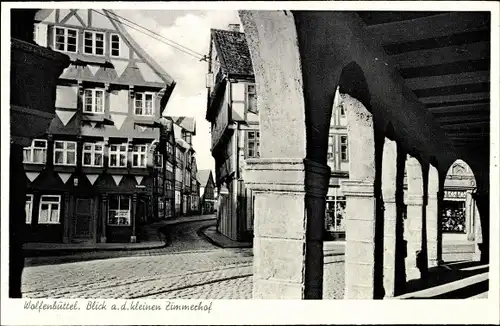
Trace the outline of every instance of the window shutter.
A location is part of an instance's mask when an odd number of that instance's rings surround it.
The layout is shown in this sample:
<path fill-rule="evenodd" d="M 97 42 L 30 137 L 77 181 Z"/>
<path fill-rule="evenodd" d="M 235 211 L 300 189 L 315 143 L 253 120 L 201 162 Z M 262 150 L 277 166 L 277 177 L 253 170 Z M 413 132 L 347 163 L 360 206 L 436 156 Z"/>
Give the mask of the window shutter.
<path fill-rule="evenodd" d="M 40 23 L 35 25 L 35 35 L 34 33 L 35 41 L 36 43 L 41 46 L 46 47 L 48 42 L 48 26 L 49 25 Z"/>

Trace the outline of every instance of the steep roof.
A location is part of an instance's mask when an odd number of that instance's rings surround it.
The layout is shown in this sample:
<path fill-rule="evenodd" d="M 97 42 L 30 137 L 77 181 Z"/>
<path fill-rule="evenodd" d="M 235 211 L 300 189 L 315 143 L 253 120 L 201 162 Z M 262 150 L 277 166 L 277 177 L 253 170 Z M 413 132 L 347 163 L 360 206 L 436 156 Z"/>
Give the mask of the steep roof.
<path fill-rule="evenodd" d="M 201 186 L 204 187 L 206 186 L 210 176 L 211 172 L 212 171 L 207 169 L 205 170 L 198 170 L 197 178 L 200 183 Z"/>
<path fill-rule="evenodd" d="M 253 77 L 254 76 L 252 63 L 248 47 L 244 33 L 240 32 L 215 29 L 211 29 L 211 37 L 214 42 L 219 58 L 222 70 L 228 75 L 233 75 Z"/>
<path fill-rule="evenodd" d="M 195 118 L 191 117 L 186 117 L 166 116 L 169 118 L 178 126 L 190 132 L 194 135 L 196 135 L 196 122 Z"/>

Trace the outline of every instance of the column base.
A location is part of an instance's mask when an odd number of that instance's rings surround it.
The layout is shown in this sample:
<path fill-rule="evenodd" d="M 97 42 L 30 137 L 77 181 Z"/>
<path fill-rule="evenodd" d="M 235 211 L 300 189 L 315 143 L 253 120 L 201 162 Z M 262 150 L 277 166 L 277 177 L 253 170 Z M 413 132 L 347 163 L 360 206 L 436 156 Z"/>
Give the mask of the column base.
<path fill-rule="evenodd" d="M 407 282 L 413 280 L 417 280 L 421 278 L 421 273 L 419 269 L 417 268 L 407 268 L 406 271 L 406 278 Z"/>
<path fill-rule="evenodd" d="M 100 243 L 106 243 L 107 242 L 107 238 L 105 236 L 101 236 L 100 239 Z"/>
<path fill-rule="evenodd" d="M 136 236 L 131 236 L 130 239 L 131 244 L 132 243 L 136 243 L 137 241 L 137 240 Z"/>

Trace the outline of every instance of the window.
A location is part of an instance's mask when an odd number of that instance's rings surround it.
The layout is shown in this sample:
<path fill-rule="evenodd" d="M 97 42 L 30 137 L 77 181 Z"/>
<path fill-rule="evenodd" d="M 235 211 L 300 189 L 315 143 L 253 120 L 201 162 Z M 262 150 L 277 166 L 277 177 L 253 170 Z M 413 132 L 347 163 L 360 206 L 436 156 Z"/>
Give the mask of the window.
<path fill-rule="evenodd" d="M 346 204 L 346 200 L 344 196 L 335 196 L 328 200 L 326 206 L 327 212 L 325 221 L 327 230 L 336 231 L 345 231 L 345 227 L 344 223 Z"/>
<path fill-rule="evenodd" d="M 25 212 L 26 214 L 25 219 L 25 223 L 27 224 L 31 224 L 32 222 L 32 216 L 33 200 L 33 196 L 32 194 L 28 194 L 26 195 L 25 204 Z"/>
<path fill-rule="evenodd" d="M 130 200 L 131 202 L 130 196 L 122 195 L 109 195 L 108 225 L 119 226 L 130 226 L 131 222 L 130 209 L 131 205 Z"/>
<path fill-rule="evenodd" d="M 90 113 L 100 113 L 98 114 L 104 113 L 104 90 L 100 89 L 85 89 L 84 92 L 84 99 L 83 112 Z"/>
<path fill-rule="evenodd" d="M 111 56 L 114 56 L 119 57 L 120 55 L 120 36 L 116 34 L 111 34 Z"/>
<path fill-rule="evenodd" d="M 154 110 L 153 93 L 145 92 L 143 93 L 135 93 L 135 113 L 136 115 L 147 116 L 151 116 L 154 114 Z"/>
<path fill-rule="evenodd" d="M 345 110 L 343 105 L 341 104 L 340 103 L 339 108 L 340 116 L 343 117 L 345 117 Z"/>
<path fill-rule="evenodd" d="M 155 167 L 162 168 L 163 166 L 163 155 L 159 153 L 156 153 L 154 157 L 155 159 L 155 163 L 154 161 Z"/>
<path fill-rule="evenodd" d="M 166 149 L 167 157 L 171 157 L 173 154 L 173 150 L 174 152 L 173 146 L 172 144 L 167 142 L 166 145 Z"/>
<path fill-rule="evenodd" d="M 60 212 L 60 206 L 61 196 L 57 195 L 42 195 L 40 199 L 40 205 L 38 221 L 39 224 L 59 224 Z"/>
<path fill-rule="evenodd" d="M 77 53 L 77 30 L 75 29 L 59 27 L 55 27 L 54 40 L 54 46 L 55 50 L 70 52 Z"/>
<path fill-rule="evenodd" d="M 260 143 L 259 145 L 260 132 L 258 131 L 249 131 L 247 135 L 247 157 L 252 158 L 256 158 L 260 157 Z"/>
<path fill-rule="evenodd" d="M 76 165 L 76 142 L 62 141 L 54 141 L 54 165 Z"/>
<path fill-rule="evenodd" d="M 23 150 L 23 163 L 41 164 L 46 164 L 47 146 L 47 140 L 34 139 L 30 147 L 25 147 Z"/>
<path fill-rule="evenodd" d="M 192 136 L 190 132 L 184 131 L 183 132 L 183 139 L 189 144 L 193 144 L 191 143 L 192 139 Z"/>
<path fill-rule="evenodd" d="M 132 159 L 132 166 L 134 167 L 138 167 L 142 168 L 146 167 L 147 163 L 147 145 L 135 145 L 133 146 Z"/>
<path fill-rule="evenodd" d="M 341 161 L 343 162 L 347 162 L 349 161 L 348 154 L 348 145 L 347 136 L 340 136 L 340 153 Z"/>
<path fill-rule="evenodd" d="M 166 183 L 166 190 L 174 190 L 174 186 L 172 181 L 170 180 L 166 180 L 165 185 Z"/>
<path fill-rule="evenodd" d="M 257 102 L 257 97 L 255 84 L 247 84 L 247 98 L 248 110 L 249 112 L 258 113 Z"/>
<path fill-rule="evenodd" d="M 327 158 L 329 159 L 333 159 L 334 157 L 334 135 L 329 135 L 328 142 Z"/>
<path fill-rule="evenodd" d="M 89 166 L 102 167 L 103 165 L 103 155 L 104 145 L 101 143 L 84 143 L 83 146 L 83 160 L 82 165 L 85 166 Z"/>
<path fill-rule="evenodd" d="M 101 56 L 104 55 L 104 33 L 100 32 L 89 31 L 85 31 L 84 34 L 84 51 L 82 51 L 86 54 L 97 55 Z"/>
<path fill-rule="evenodd" d="M 127 167 L 127 163 L 128 145 L 126 144 L 112 144 L 111 146 L 110 144 L 109 155 L 109 167 Z"/>

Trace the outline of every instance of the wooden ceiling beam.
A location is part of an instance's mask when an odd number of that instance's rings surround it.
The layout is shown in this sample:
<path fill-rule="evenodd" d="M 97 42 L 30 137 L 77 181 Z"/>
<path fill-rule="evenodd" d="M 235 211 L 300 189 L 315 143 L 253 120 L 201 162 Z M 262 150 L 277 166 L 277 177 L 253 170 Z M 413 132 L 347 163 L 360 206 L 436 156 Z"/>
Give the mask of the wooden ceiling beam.
<path fill-rule="evenodd" d="M 481 103 L 479 104 L 460 105 L 452 106 L 441 106 L 428 108 L 428 110 L 436 116 L 443 114 L 450 114 L 457 113 L 470 112 L 470 114 L 489 114 L 490 110 L 490 104 Z"/>
<path fill-rule="evenodd" d="M 424 97 L 419 98 L 419 99 L 422 103 L 432 103 L 449 102 L 460 101 L 477 100 L 481 100 L 490 99 L 490 93 L 488 92 L 483 92 L 479 93 L 457 94 L 450 95 L 426 97 Z"/>
<path fill-rule="evenodd" d="M 490 80 L 490 76 L 489 71 L 477 71 L 475 72 L 467 72 L 465 73 L 425 77 L 409 78 L 405 80 L 406 85 L 411 89 L 415 89 L 432 88 L 467 84 L 489 82 Z"/>

